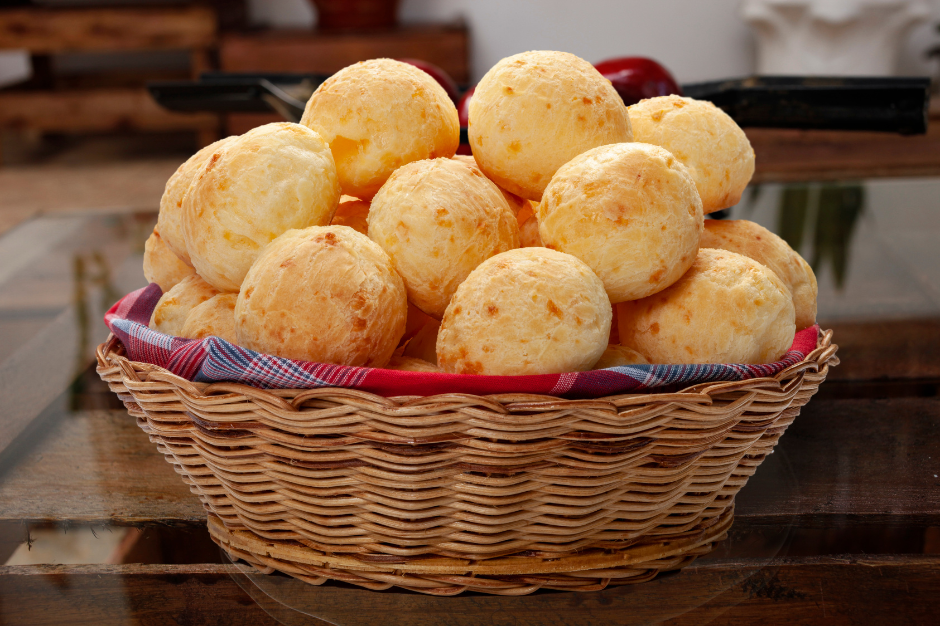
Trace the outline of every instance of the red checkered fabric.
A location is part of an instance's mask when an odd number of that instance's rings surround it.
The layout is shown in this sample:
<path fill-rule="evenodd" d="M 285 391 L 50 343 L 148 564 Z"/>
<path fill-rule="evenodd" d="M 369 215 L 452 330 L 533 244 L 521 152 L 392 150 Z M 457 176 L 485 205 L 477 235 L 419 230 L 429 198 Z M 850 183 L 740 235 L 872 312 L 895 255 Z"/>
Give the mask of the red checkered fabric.
<path fill-rule="evenodd" d="M 573 373 L 515 376 L 484 376 L 400 371 L 299 361 L 258 353 L 232 344 L 217 337 L 195 340 L 173 337 L 148 329 L 149 319 L 162 293 L 158 285 L 152 284 L 122 298 L 105 314 L 105 323 L 126 347 L 128 358 L 162 367 L 188 380 L 199 382 L 239 382 L 262 388 L 300 388 L 339 387 L 363 390 L 385 396 L 423 396 L 450 393 L 482 395 L 502 393 L 528 393 L 577 398 L 591 398 L 626 393 L 674 390 L 705 382 L 734 381 L 773 376 L 789 366 L 803 360 L 817 345 L 818 325 L 798 332 L 791 348 L 781 360 L 770 364 L 636 365 Z"/>

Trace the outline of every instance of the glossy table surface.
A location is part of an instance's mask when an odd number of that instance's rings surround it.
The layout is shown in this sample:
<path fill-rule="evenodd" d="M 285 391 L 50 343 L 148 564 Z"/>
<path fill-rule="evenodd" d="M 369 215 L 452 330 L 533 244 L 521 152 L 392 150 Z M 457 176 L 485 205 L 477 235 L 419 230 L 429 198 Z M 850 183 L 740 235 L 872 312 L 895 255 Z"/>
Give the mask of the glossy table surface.
<path fill-rule="evenodd" d="M 437 599 L 398 591 L 376 593 L 341 585 L 310 587 L 282 577 L 260 576 L 226 560 L 208 538 L 203 508 L 93 372 L 93 348 L 108 335 L 101 315 L 120 295 L 145 284 L 141 268 L 143 244 L 155 220 L 154 213 L 78 213 L 32 218 L 0 236 L 0 564 L 0 624 L 367 624 L 619 624 L 936 623 L 940 605 L 940 299 L 940 178 L 895 178 L 846 183 L 763 184 L 747 193 L 730 217 L 752 219 L 781 234 L 813 264 L 819 281 L 819 318 L 823 328 L 833 328 L 841 362 L 781 440 L 778 448 L 739 495 L 732 534 L 719 550 L 682 571 L 642 585 L 585 594 L 544 592 L 517 599 L 470 595 Z"/>

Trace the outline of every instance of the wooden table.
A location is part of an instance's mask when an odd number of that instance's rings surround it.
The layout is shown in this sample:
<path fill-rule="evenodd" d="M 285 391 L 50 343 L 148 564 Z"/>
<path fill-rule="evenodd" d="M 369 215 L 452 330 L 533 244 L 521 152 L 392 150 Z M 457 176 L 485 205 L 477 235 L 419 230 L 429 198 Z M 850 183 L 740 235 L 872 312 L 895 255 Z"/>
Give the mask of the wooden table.
<path fill-rule="evenodd" d="M 777 450 L 740 494 L 732 536 L 718 551 L 681 572 L 643 585 L 582 594 L 545 592 L 522 598 L 475 596 L 439 599 L 401 592 L 370 592 L 340 585 L 304 589 L 295 606 L 312 607 L 330 623 L 288 610 L 261 593 L 236 565 L 225 563 L 205 531 L 205 511 L 90 368 L 90 349 L 107 333 L 99 317 L 114 297 L 143 284 L 140 262 L 143 242 L 155 218 L 154 214 L 86 215 L 35 218 L 0 237 L 0 554 L 2 563 L 31 536 L 38 550 L 44 528 L 74 535 L 91 526 L 99 537 L 118 532 L 125 537 L 106 560 L 66 565 L 0 565 L 0 624 L 277 624 L 551 624 L 717 623 L 726 624 L 933 624 L 940 613 L 940 365 L 940 288 L 937 262 L 921 276 L 897 253 L 870 269 L 865 250 L 852 249 L 850 279 L 865 283 L 863 298 L 888 298 L 897 285 L 922 284 L 924 293 L 894 295 L 893 314 L 876 314 L 867 300 L 850 305 L 840 301 L 856 291 L 832 292 L 821 272 L 820 312 L 829 315 L 842 362 L 781 440 Z M 893 197 L 921 184 L 924 216 L 894 217 L 922 235 L 940 227 L 940 213 L 933 215 L 940 179 L 899 182 Z M 868 220 L 890 219 L 892 206 L 868 207 Z M 871 187 L 871 203 L 881 196 Z"/>

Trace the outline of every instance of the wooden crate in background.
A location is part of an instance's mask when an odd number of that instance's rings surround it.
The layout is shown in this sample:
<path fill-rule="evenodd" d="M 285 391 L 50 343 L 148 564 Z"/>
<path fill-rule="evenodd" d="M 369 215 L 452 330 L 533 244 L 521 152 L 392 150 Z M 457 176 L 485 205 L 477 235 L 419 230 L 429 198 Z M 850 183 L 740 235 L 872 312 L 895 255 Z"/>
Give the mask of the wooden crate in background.
<path fill-rule="evenodd" d="M 460 84 L 469 82 L 469 39 L 466 27 L 462 25 L 427 25 L 423 26 L 406 26 L 390 30 L 358 33 L 331 33 L 320 31 L 271 30 L 254 33 L 224 35 L 220 41 L 219 60 L 220 70 L 234 72 L 278 72 L 331 74 L 355 62 L 381 57 L 396 58 L 416 58 L 438 65 Z M 283 120 L 278 114 L 233 114 L 228 116 L 227 131 L 232 134 L 240 134 L 258 125 Z"/>
<path fill-rule="evenodd" d="M 55 54 L 83 52 L 105 52 L 119 54 L 131 51 L 158 51 L 183 50 L 189 53 L 191 78 L 211 68 L 211 55 L 218 43 L 217 14 L 211 7 L 200 5 L 178 5 L 161 7 L 66 8 L 30 7 L 0 10 L 0 49 L 25 49 L 33 56 L 34 64 Z M 201 143 L 211 142 L 219 135 L 220 117 L 214 114 L 181 114 L 168 111 L 155 104 L 140 79 L 137 84 L 111 86 L 66 84 L 54 77 L 47 77 L 47 84 L 29 84 L 0 90 L 0 129 L 26 129 L 50 132 L 93 132 L 189 130 L 197 132 Z"/>

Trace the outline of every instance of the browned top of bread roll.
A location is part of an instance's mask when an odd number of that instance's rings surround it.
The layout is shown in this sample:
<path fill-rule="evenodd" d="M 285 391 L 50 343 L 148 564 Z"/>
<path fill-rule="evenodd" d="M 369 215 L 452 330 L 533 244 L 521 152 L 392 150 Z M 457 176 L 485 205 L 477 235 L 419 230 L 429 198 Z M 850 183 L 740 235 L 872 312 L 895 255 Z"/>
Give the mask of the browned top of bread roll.
<path fill-rule="evenodd" d="M 747 220 L 705 220 L 705 227 L 701 247 L 727 250 L 741 254 L 755 260 L 771 269 L 787 286 L 792 294 L 795 310 L 797 331 L 814 325 L 817 311 L 817 282 L 813 271 L 809 264 L 781 238 L 760 225 Z"/>

